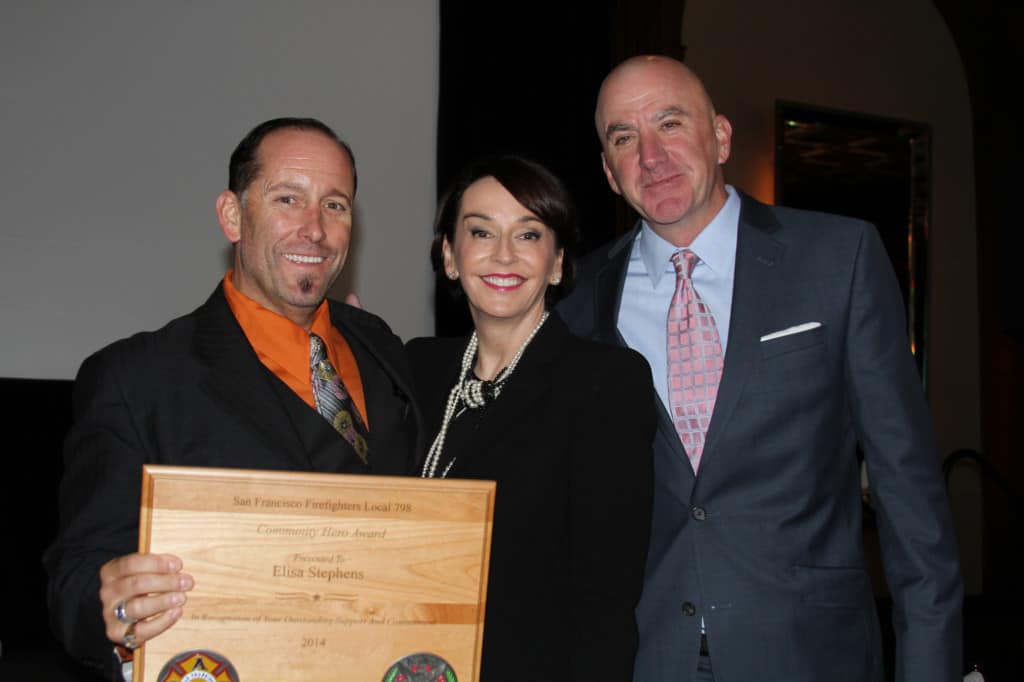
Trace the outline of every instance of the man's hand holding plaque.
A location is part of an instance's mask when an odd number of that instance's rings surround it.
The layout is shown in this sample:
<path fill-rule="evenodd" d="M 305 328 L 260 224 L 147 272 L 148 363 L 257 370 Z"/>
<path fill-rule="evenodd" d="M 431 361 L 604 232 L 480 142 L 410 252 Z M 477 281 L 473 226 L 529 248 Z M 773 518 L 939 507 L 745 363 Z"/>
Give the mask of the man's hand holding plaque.
<path fill-rule="evenodd" d="M 130 651 L 168 629 L 181 617 L 186 592 L 192 589 L 194 581 L 191 575 L 182 572 L 182 560 L 174 555 L 134 553 L 111 560 L 102 566 L 100 572 L 100 598 L 102 603 L 107 636 L 112 641 L 122 641 L 122 647 Z"/>

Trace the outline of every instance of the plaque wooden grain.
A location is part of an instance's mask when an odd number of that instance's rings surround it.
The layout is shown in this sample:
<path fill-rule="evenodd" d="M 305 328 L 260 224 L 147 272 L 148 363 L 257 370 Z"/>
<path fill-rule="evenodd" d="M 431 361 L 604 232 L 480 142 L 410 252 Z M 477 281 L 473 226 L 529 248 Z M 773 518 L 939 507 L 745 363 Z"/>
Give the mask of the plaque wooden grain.
<path fill-rule="evenodd" d="M 143 476 L 139 547 L 142 552 L 174 553 L 196 579 L 179 623 L 135 652 L 134 682 L 154 682 L 167 662 L 183 652 L 195 649 L 213 651 L 231 661 L 241 682 L 333 681 L 376 682 L 402 657 L 427 651 L 449 662 L 460 682 L 479 681 L 479 674 L 495 488 L 494 482 L 157 466 L 145 466 Z"/>

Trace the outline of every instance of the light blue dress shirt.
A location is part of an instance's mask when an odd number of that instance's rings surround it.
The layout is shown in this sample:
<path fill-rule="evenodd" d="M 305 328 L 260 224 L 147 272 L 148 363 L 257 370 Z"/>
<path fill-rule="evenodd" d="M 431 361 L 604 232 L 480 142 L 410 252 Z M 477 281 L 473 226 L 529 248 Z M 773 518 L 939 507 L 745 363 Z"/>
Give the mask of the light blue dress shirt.
<path fill-rule="evenodd" d="M 666 332 L 668 310 L 675 290 L 675 269 L 670 259 L 673 253 L 682 249 L 660 237 L 644 222 L 633 244 L 627 271 L 617 323 L 618 330 L 628 346 L 640 352 L 649 362 L 655 387 L 664 405 L 668 408 Z M 724 351 L 727 346 L 735 268 L 740 201 L 735 189 L 726 184 L 727 200 L 713 220 L 704 228 L 687 248 L 701 258 L 692 275 L 693 285 L 714 316 Z"/>

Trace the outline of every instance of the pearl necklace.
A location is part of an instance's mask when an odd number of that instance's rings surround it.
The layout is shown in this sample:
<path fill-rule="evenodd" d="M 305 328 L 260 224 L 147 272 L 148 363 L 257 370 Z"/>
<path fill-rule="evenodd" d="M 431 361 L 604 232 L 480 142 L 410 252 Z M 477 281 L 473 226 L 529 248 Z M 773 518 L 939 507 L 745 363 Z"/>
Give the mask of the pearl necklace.
<path fill-rule="evenodd" d="M 525 350 L 549 316 L 548 311 L 544 311 L 539 321 L 520 347 L 507 367 L 492 381 L 483 381 L 475 378 L 467 378 L 475 361 L 479 344 L 475 329 L 463 355 L 459 378 L 449 394 L 441 427 L 428 452 L 421 474 L 421 478 L 435 478 L 447 432 L 453 419 L 468 408 L 478 408 L 499 396 L 505 383 L 515 369 Z M 456 458 L 454 456 L 441 473 L 439 478 L 446 478 Z M 464 408 L 456 414 L 460 401 Z"/>

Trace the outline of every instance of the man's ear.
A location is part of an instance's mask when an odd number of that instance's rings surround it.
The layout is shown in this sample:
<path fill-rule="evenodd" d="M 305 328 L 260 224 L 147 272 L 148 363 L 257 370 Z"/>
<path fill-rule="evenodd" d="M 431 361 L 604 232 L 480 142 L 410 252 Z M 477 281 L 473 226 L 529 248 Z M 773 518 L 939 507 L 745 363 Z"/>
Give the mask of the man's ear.
<path fill-rule="evenodd" d="M 724 164 L 730 156 L 731 148 L 731 141 L 732 129 L 731 124 L 725 116 L 719 114 L 715 116 L 714 128 L 718 149 L 718 165 Z"/>
<path fill-rule="evenodd" d="M 241 204 L 238 196 L 232 190 L 223 190 L 216 199 L 216 209 L 218 221 L 225 236 L 233 244 L 240 240 L 241 232 Z"/>
<path fill-rule="evenodd" d="M 614 193 L 621 195 L 620 189 L 607 163 L 605 154 L 602 151 L 601 156 L 603 169 L 610 187 Z"/>

